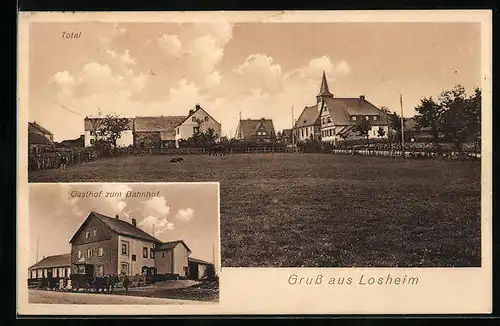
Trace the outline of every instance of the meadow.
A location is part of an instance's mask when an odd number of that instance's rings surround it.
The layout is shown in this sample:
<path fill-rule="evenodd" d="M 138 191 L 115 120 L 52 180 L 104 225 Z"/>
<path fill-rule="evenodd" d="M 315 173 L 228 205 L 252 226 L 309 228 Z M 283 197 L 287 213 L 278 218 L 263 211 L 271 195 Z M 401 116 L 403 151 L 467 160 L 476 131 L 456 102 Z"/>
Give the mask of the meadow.
<path fill-rule="evenodd" d="M 93 162 L 57 169 L 29 172 L 29 182 L 184 182 L 217 181 L 221 183 L 221 248 L 222 266 L 265 267 L 438 267 L 481 266 L 480 199 L 480 161 L 450 161 L 426 159 L 419 160 L 383 157 L 347 156 L 328 154 L 234 154 L 223 157 L 196 155 L 186 155 L 183 162 L 171 164 L 169 155 L 106 158 Z"/>

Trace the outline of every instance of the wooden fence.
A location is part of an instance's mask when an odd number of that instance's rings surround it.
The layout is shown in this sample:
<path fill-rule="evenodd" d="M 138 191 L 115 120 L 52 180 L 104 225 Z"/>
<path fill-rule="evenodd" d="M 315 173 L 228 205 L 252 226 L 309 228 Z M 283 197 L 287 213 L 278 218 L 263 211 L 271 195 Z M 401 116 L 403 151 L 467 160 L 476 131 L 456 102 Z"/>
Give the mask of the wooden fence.
<path fill-rule="evenodd" d="M 333 154 L 344 155 L 353 155 L 374 156 L 395 157 L 418 158 L 434 158 L 457 159 L 461 158 L 476 159 L 481 159 L 481 153 L 467 152 L 462 153 L 454 152 L 447 152 L 439 154 L 440 153 L 425 151 L 413 151 L 391 150 L 371 150 L 363 149 L 365 150 L 351 149 L 333 149 L 332 152 Z"/>
<path fill-rule="evenodd" d="M 95 151 L 88 150 L 86 151 L 73 152 L 71 151 L 51 152 L 39 153 L 38 154 L 30 153 L 28 157 L 28 170 L 41 170 L 58 168 L 62 167 L 65 158 L 66 165 L 70 165 L 97 160 L 98 156 Z"/>

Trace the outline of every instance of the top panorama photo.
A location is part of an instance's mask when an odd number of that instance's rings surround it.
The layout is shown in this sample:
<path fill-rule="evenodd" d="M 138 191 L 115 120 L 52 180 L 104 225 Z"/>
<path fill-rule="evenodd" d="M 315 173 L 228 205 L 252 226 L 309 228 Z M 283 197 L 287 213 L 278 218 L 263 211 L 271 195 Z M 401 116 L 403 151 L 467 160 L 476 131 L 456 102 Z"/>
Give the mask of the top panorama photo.
<path fill-rule="evenodd" d="M 222 266 L 275 267 L 481 267 L 481 25 L 477 23 L 103 23 L 31 23 L 29 42 L 28 182 L 220 182 L 221 242 Z"/>

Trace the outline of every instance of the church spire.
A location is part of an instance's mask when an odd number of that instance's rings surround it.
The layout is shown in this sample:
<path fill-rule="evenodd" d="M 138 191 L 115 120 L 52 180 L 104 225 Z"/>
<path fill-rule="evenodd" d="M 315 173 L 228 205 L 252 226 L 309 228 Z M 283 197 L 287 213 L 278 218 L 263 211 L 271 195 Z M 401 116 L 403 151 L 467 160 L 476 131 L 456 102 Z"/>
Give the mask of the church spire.
<path fill-rule="evenodd" d="M 329 89 L 326 78 L 325 71 L 323 70 L 322 80 L 321 85 L 320 91 L 318 95 L 319 96 L 327 96 L 332 95 L 329 90 Z"/>
<path fill-rule="evenodd" d="M 323 98 L 330 97 L 330 99 L 334 95 L 330 93 L 326 78 L 325 71 L 323 70 L 321 86 L 319 93 L 317 96 L 318 104 L 321 98 Z"/>

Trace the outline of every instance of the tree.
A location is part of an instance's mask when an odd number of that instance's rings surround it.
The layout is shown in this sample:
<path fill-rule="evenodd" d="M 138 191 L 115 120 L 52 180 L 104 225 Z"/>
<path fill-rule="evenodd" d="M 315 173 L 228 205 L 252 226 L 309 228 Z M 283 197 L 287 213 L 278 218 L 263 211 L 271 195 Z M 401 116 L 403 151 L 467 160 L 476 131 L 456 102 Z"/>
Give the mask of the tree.
<path fill-rule="evenodd" d="M 458 152 L 462 152 L 462 144 L 469 138 L 478 134 L 480 130 L 481 110 L 481 91 L 476 88 L 474 95 L 468 98 L 466 96 L 464 87 L 461 85 L 456 85 L 453 89 L 443 92 L 440 96 L 440 105 L 442 108 L 442 127 L 445 137 L 450 141 L 454 143 L 455 147 Z"/>
<path fill-rule="evenodd" d="M 381 138 L 384 137 L 386 133 L 384 129 L 380 126 L 379 127 L 377 131 L 378 138 L 379 137 Z"/>
<path fill-rule="evenodd" d="M 358 134 L 360 136 L 366 138 L 368 145 L 369 137 L 369 132 L 371 129 L 371 124 L 369 120 L 367 119 L 363 119 L 359 121 L 358 121 L 354 127 L 354 129 Z"/>
<path fill-rule="evenodd" d="M 438 148 L 439 144 L 439 136 L 442 131 L 442 120 L 443 108 L 440 104 L 435 102 L 432 97 L 421 99 L 420 105 L 414 108 L 417 113 L 415 116 L 416 125 L 416 129 L 429 128 L 433 138 L 433 143 L 435 148 Z"/>
<path fill-rule="evenodd" d="M 117 145 L 117 140 L 121 138 L 123 131 L 130 129 L 130 119 L 121 117 L 115 114 L 109 114 L 103 117 L 98 131 L 100 136 L 106 141 L 110 143 L 113 147 L 113 150 L 116 151 Z"/>
<path fill-rule="evenodd" d="M 392 145 L 393 140 L 401 139 L 401 119 L 399 115 L 395 112 L 391 112 L 389 108 L 385 107 L 381 107 L 381 111 L 382 111 L 386 114 L 387 118 L 388 126 L 388 132 L 387 137 L 388 135 L 389 144 Z"/>

